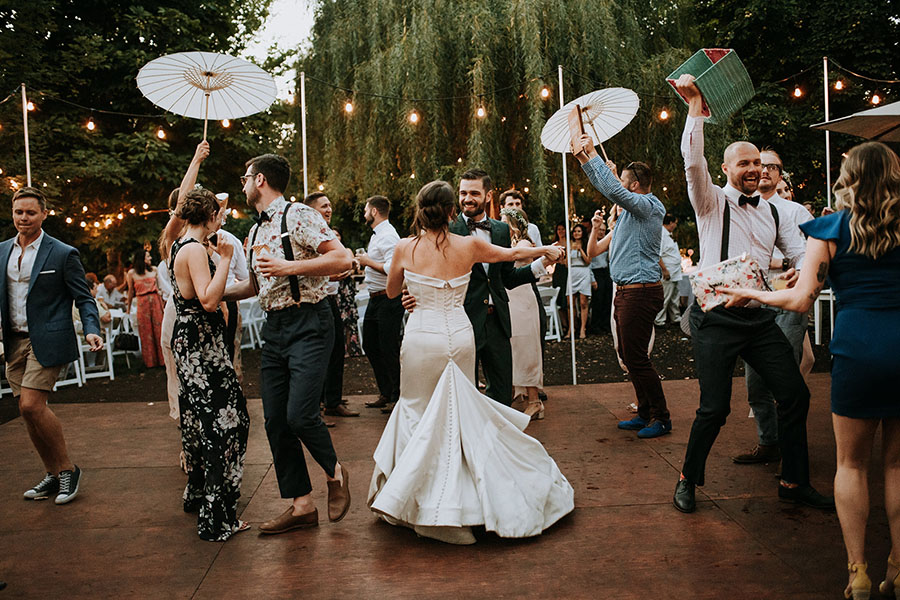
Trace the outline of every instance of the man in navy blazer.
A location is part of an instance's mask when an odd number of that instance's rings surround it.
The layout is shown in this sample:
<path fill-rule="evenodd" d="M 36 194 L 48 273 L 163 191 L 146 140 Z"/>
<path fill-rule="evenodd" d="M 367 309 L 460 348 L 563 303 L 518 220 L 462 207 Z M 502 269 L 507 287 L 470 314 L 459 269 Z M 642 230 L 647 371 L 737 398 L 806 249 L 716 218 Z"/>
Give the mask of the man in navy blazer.
<path fill-rule="evenodd" d="M 88 287 L 78 251 L 43 232 L 42 225 L 48 213 L 42 191 L 26 186 L 14 194 L 12 202 L 13 221 L 19 235 L 0 244 L 0 262 L 5 268 L 4 276 L 0 277 L 0 316 L 6 361 L 6 374 L 31 439 L 44 464 L 47 473 L 39 483 L 24 493 L 25 499 L 40 500 L 56 494 L 55 504 L 66 504 L 77 496 L 82 472 L 69 458 L 60 421 L 46 403 L 63 366 L 79 358 L 79 345 L 74 328 L 72 307 L 74 302 L 79 309 L 86 340 L 95 353 L 103 348 L 98 310 Z"/>

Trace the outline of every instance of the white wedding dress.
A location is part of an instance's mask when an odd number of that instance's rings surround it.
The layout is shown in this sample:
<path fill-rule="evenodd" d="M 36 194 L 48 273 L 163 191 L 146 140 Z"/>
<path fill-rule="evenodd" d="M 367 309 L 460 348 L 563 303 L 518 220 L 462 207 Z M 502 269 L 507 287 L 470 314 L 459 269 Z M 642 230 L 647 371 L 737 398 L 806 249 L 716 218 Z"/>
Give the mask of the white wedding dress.
<path fill-rule="evenodd" d="M 475 347 L 473 329 L 463 307 L 470 274 L 446 281 L 406 271 L 407 286 L 418 303 L 406 326 L 401 353 L 400 399 L 394 408 L 374 454 L 375 467 L 366 504 L 390 523 L 417 528 L 463 528 L 479 524 L 503 537 L 519 538 L 537 535 L 574 509 L 574 490 L 539 441 L 522 432 L 530 421 L 527 415 L 496 402 L 479 392 L 473 380 L 475 372 Z"/>

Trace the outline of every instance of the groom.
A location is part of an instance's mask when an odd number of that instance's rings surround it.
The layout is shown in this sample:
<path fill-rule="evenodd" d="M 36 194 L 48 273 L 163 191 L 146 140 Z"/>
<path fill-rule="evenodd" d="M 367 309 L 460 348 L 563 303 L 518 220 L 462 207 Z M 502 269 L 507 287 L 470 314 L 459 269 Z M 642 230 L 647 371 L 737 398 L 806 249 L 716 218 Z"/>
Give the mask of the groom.
<path fill-rule="evenodd" d="M 533 282 L 546 273 L 547 259 L 539 259 L 530 264 L 516 269 L 512 263 L 475 263 L 463 305 L 473 327 L 476 346 L 476 370 L 479 363 L 487 382 L 486 395 L 496 401 L 508 406 L 512 403 L 512 378 L 511 327 L 507 290 Z M 491 179 L 484 170 L 471 169 L 462 174 L 459 185 L 459 199 L 461 214 L 450 223 L 449 232 L 461 235 L 476 235 L 493 244 L 504 247 L 511 247 L 509 227 L 500 221 L 488 218 L 485 209 L 492 199 L 493 191 Z M 416 305 L 413 297 L 404 296 L 404 307 L 410 310 Z"/>

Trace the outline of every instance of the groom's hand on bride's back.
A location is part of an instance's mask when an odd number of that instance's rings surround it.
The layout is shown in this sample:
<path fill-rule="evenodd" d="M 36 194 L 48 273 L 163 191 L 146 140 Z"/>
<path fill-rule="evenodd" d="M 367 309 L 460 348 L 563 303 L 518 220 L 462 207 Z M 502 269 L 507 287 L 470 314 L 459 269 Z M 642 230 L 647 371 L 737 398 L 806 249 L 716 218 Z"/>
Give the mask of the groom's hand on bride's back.
<path fill-rule="evenodd" d="M 415 297 L 410 294 L 407 289 L 403 289 L 401 297 L 401 303 L 404 309 L 409 312 L 412 313 L 416 305 L 416 301 Z"/>

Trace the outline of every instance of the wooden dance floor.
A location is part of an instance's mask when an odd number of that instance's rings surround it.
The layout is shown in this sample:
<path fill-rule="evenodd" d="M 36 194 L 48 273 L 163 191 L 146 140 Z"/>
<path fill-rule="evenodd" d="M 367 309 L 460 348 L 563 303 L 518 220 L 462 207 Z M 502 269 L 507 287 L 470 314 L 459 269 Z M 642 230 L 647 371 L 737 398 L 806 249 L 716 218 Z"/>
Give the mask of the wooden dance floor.
<path fill-rule="evenodd" d="M 839 596 L 846 580 L 845 559 L 837 516 L 777 501 L 775 465 L 734 466 L 729 457 L 754 447 L 756 423 L 748 418 L 743 379 L 734 380 L 733 414 L 709 457 L 706 486 L 698 489 L 698 512 L 688 515 L 679 514 L 670 503 L 699 395 L 696 379 L 663 383 L 673 415 L 673 434 L 646 442 L 616 428 L 634 397 L 629 383 L 547 388 L 546 420 L 532 424 L 527 431 L 542 441 L 575 488 L 576 511 L 541 536 L 526 540 L 504 540 L 481 531 L 477 545 L 459 548 L 417 538 L 411 530 L 392 527 L 376 519 L 364 504 L 373 465 L 371 457 L 387 417 L 362 405 L 372 397 L 352 396 L 349 403 L 364 415 L 340 420 L 332 432 L 338 454 L 350 471 L 353 504 L 347 517 L 338 524 L 327 523 L 324 475 L 310 462 L 321 521 L 319 528 L 262 538 L 254 525 L 281 513 L 288 504 L 279 498 L 258 399 L 250 400 L 251 428 L 239 513 L 255 528 L 224 543 L 203 542 L 197 537 L 195 516 L 182 513 L 180 496 L 186 479 L 178 467 L 179 434 L 169 416 L 161 389 L 145 402 L 57 404 L 72 455 L 85 473 L 79 499 L 65 506 L 22 500 L 22 493 L 43 474 L 20 417 L 0 426 L 0 575 L 9 585 L 0 598 L 349 598 L 460 598 L 811 599 Z M 829 408 L 829 376 L 817 373 L 811 377 L 812 406 L 808 425 L 812 482 L 823 493 L 831 493 L 835 460 Z M 873 485 L 869 548 L 872 580 L 882 579 L 888 544 L 881 483 Z"/>

